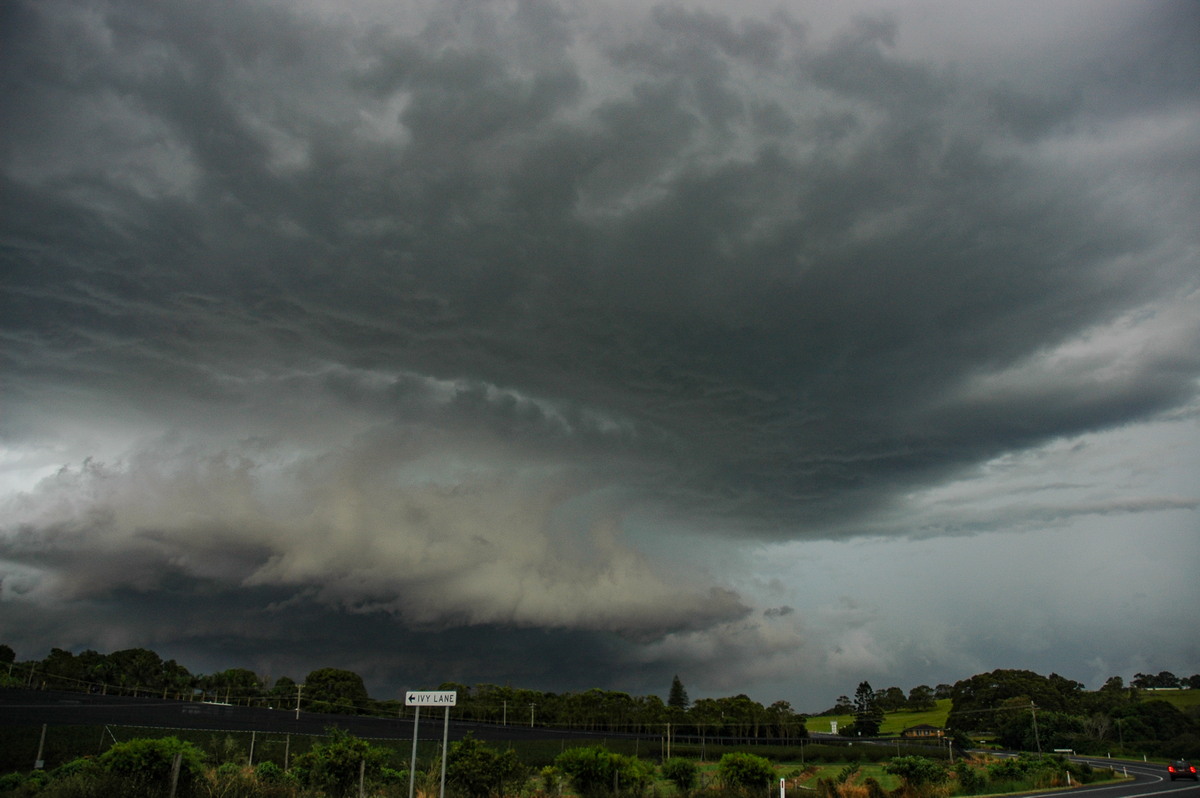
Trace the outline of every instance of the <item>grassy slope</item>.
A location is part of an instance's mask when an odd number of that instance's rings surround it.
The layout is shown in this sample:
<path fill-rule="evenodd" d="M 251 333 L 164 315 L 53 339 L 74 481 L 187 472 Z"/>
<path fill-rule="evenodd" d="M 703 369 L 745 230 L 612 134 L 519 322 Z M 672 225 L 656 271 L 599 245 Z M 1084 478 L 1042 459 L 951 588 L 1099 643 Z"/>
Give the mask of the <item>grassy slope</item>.
<path fill-rule="evenodd" d="M 903 710 L 886 714 L 881 727 L 881 734 L 899 734 L 903 729 L 924 724 L 940 727 L 944 727 L 952 702 L 948 699 L 937 700 L 934 710 L 916 711 Z M 806 725 L 810 732 L 826 733 L 830 731 L 830 721 L 836 721 L 840 730 L 853 722 L 853 715 L 809 717 Z"/>
<path fill-rule="evenodd" d="M 1170 703 L 1180 710 L 1185 711 L 1190 708 L 1200 706 L 1200 690 L 1194 689 L 1186 690 L 1167 690 L 1141 691 L 1139 694 L 1141 701 L 1164 700 Z"/>

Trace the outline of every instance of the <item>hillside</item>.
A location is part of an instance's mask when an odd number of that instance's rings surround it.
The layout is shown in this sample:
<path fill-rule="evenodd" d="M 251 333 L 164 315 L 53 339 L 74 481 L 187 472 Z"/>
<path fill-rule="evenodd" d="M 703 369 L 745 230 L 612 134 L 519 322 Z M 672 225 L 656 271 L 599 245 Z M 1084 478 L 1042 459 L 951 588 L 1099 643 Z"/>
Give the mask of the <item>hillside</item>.
<path fill-rule="evenodd" d="M 879 732 L 884 735 L 898 734 L 907 728 L 923 724 L 944 727 L 951 708 L 951 699 L 942 699 L 937 701 L 934 709 L 923 711 L 902 710 L 886 713 Z M 1166 701 L 1184 713 L 1190 709 L 1200 707 L 1200 689 L 1159 689 L 1139 691 L 1138 697 L 1143 702 L 1158 700 Z M 830 721 L 836 721 L 838 729 L 843 729 L 853 722 L 853 714 L 823 716 L 811 716 L 807 718 L 807 727 L 810 732 L 821 733 L 830 733 Z"/>

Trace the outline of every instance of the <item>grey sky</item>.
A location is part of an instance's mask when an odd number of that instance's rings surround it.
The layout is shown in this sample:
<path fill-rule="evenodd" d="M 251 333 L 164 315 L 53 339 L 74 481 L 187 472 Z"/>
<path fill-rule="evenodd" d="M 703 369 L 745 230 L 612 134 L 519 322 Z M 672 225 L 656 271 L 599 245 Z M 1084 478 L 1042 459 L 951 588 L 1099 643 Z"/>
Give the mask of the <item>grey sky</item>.
<path fill-rule="evenodd" d="M 324 664 L 358 669 L 378 696 L 448 680 L 663 693 L 678 672 L 694 696 L 742 692 L 816 711 L 866 678 L 877 686 L 954 681 L 997 666 L 1052 671 L 1090 683 L 1140 670 L 1200 671 L 1197 643 L 1165 633 L 1200 605 L 1191 565 L 1200 563 L 1198 381 L 1200 373 L 1200 10 L 1192 3 L 752 3 L 733 13 L 722 3 L 165 3 L 59 1 L 9 3 L 0 11 L 3 407 L 0 413 L 0 636 L 26 657 L 64 648 L 148 646 L 201 670 L 240 666 L 296 677 Z"/>

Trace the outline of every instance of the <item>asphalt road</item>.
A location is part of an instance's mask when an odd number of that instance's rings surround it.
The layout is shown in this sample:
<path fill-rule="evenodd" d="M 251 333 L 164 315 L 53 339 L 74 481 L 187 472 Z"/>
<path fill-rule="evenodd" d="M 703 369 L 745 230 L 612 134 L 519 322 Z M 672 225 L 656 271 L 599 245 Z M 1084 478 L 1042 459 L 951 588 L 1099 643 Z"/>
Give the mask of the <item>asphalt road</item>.
<path fill-rule="evenodd" d="M 1070 760 L 1088 763 L 1097 768 L 1113 768 L 1130 776 L 1134 780 L 1115 784 L 1091 785 L 1077 788 L 1071 792 L 1072 797 L 1084 794 L 1089 798 L 1126 798 L 1130 796 L 1169 796 L 1181 798 L 1200 798 L 1200 782 L 1182 780 L 1171 782 L 1165 765 L 1103 758 L 1070 756 Z M 1023 794 L 1020 798 L 1062 798 L 1062 790 Z"/>

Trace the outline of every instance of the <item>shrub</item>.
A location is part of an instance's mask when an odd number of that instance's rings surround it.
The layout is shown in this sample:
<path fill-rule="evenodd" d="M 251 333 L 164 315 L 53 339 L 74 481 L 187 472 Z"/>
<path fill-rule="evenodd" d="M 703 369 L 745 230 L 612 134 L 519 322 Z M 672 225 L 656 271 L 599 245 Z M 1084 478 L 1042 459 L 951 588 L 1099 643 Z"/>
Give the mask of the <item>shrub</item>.
<path fill-rule="evenodd" d="M 664 761 L 661 766 L 662 775 L 677 786 L 681 790 L 686 792 L 694 789 L 698 782 L 698 768 L 694 761 L 684 758 L 672 758 Z"/>
<path fill-rule="evenodd" d="M 774 770 L 770 762 L 764 758 L 752 754 L 735 752 L 723 755 L 717 766 L 718 773 L 722 783 L 730 790 L 757 790 L 768 786 L 774 774 Z"/>
<path fill-rule="evenodd" d="M 456 793 L 473 798 L 485 798 L 490 794 L 504 795 L 504 783 L 523 778 L 525 770 L 512 748 L 499 753 L 470 735 L 463 739 L 452 744 L 448 752 L 446 777 L 448 786 Z"/>
<path fill-rule="evenodd" d="M 302 785 L 338 797 L 352 794 L 357 791 L 361 767 L 365 778 L 373 782 L 377 780 L 390 753 L 387 749 L 372 746 L 365 741 L 354 737 L 343 730 L 334 728 L 329 730 L 330 742 L 316 744 L 310 751 L 294 759 L 293 770 L 297 779 Z"/>
<path fill-rule="evenodd" d="M 98 764 L 106 772 L 122 777 L 126 785 L 124 794 L 128 796 L 141 795 L 153 795 L 168 789 L 175 755 L 180 755 L 179 784 L 185 788 L 203 775 L 203 765 L 201 753 L 194 745 L 174 737 L 156 739 L 142 738 L 116 743 L 99 757 Z"/>
<path fill-rule="evenodd" d="M 864 787 L 866 788 L 868 798 L 888 798 L 888 793 L 876 779 L 869 777 L 864 780 Z"/>
<path fill-rule="evenodd" d="M 949 775 L 943 763 L 923 757 L 915 756 L 902 756 L 893 758 L 884 768 L 885 772 L 899 777 L 903 782 L 906 788 L 915 792 L 920 792 L 926 788 L 939 785 L 948 780 Z"/>
<path fill-rule="evenodd" d="M 967 795 L 975 795 L 982 792 L 986 784 L 986 778 L 977 770 L 965 764 L 960 764 L 956 771 L 960 792 Z"/>
<path fill-rule="evenodd" d="M 265 784 L 275 784 L 282 783 L 287 777 L 286 772 L 275 763 L 269 760 L 261 762 L 254 767 L 255 776 L 258 781 Z"/>
<path fill-rule="evenodd" d="M 231 762 L 225 762 L 209 773 L 205 786 L 210 796 L 222 798 L 260 798 L 259 785 L 252 770 Z"/>
<path fill-rule="evenodd" d="M 62 764 L 49 773 L 51 778 L 56 781 L 78 775 L 93 775 L 100 772 L 101 768 L 98 762 L 92 757 L 81 757 Z"/>
<path fill-rule="evenodd" d="M 59 778 L 55 778 L 36 792 L 37 798 L 110 798 L 129 795 L 127 778 L 118 775 L 97 770 L 93 772 L 78 772 Z M 157 794 L 164 796 L 168 795 L 169 786 L 157 787 Z"/>
<path fill-rule="evenodd" d="M 568 748 L 557 756 L 554 763 L 556 770 L 568 779 L 581 796 L 593 796 L 615 792 L 623 794 L 640 794 L 651 781 L 651 769 L 637 758 L 614 753 L 601 746 Z"/>
<path fill-rule="evenodd" d="M 1018 758 L 1007 758 L 990 763 L 987 767 L 988 779 L 993 782 L 1017 781 L 1025 777 L 1027 770 L 1027 764 Z"/>
<path fill-rule="evenodd" d="M 553 766 L 544 766 L 540 772 L 540 779 L 542 783 L 542 788 L 545 793 L 552 796 L 557 796 L 561 795 L 562 781 L 564 777 L 560 769 Z"/>

